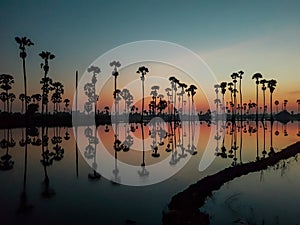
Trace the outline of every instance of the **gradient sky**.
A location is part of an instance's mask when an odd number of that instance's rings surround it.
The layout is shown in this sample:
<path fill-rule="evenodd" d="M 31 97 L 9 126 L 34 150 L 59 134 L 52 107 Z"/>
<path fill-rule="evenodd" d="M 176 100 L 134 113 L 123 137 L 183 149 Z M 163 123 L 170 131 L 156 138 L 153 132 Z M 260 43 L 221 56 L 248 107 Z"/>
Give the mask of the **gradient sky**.
<path fill-rule="evenodd" d="M 41 60 L 37 53 L 45 49 L 55 54 L 56 58 L 50 63 L 50 75 L 53 79 L 61 81 L 66 85 L 66 97 L 72 98 L 73 93 L 75 70 L 79 70 L 80 75 L 99 56 L 109 50 L 125 43 L 141 40 L 160 40 L 173 42 L 186 47 L 200 55 L 216 75 L 219 81 L 228 80 L 231 73 L 240 70 L 245 72 L 244 84 L 245 102 L 255 97 L 255 86 L 250 77 L 256 72 L 260 72 L 267 78 L 274 78 L 278 80 L 278 86 L 274 94 L 274 98 L 279 100 L 288 99 L 290 106 L 300 98 L 299 79 L 300 69 L 299 65 L 300 59 L 300 1 L 153 1 L 29 1 L 17 1 L 5 0 L 0 2 L 0 66 L 0 73 L 14 74 L 16 82 L 15 87 L 18 93 L 23 84 L 21 62 L 18 47 L 14 40 L 15 36 L 27 36 L 36 44 L 28 50 L 28 80 L 31 94 L 40 90 L 39 81 L 43 73 L 40 68 Z M 296 110 L 295 106 L 289 109 Z"/>

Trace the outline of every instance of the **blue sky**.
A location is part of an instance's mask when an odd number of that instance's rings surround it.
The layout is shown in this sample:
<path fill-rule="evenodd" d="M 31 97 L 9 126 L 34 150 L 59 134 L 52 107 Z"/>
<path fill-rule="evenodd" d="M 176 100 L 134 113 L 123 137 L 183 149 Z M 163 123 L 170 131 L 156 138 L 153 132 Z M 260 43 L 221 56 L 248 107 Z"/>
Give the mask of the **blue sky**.
<path fill-rule="evenodd" d="M 69 81 L 77 68 L 82 73 L 90 63 L 103 53 L 121 44 L 141 40 L 155 39 L 173 42 L 184 46 L 199 54 L 208 64 L 220 80 L 224 80 L 235 70 L 244 69 L 249 78 L 257 70 L 270 77 L 274 76 L 285 88 L 289 86 L 300 97 L 294 80 L 300 81 L 298 77 L 300 71 L 297 65 L 300 59 L 300 46 L 299 42 L 300 30 L 300 1 L 151 1 L 0 1 L 0 42 L 1 48 L 0 57 L 1 65 L 0 73 L 10 73 L 16 77 L 16 87 L 20 88 L 22 84 L 21 64 L 16 43 L 13 40 L 15 36 L 29 36 L 35 44 L 28 52 L 28 63 L 29 85 L 31 85 L 32 91 L 39 90 L 38 81 L 42 73 L 39 67 L 41 61 L 37 54 L 44 49 L 54 53 L 57 57 L 50 65 L 53 78 L 65 82 Z"/>

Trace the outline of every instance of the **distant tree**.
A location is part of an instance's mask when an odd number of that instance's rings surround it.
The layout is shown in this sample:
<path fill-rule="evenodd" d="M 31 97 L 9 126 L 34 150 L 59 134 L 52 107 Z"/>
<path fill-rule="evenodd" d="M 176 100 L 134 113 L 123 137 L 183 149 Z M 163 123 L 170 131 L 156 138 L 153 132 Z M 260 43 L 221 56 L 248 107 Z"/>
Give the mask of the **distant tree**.
<path fill-rule="evenodd" d="M 63 101 L 65 105 L 65 107 L 64 111 L 69 112 L 69 107 L 68 109 L 70 101 L 69 99 L 64 99 L 64 101 Z"/>
<path fill-rule="evenodd" d="M 53 82 L 50 90 L 53 90 L 53 93 L 51 97 L 51 100 L 54 105 L 54 111 L 56 112 L 60 111 L 60 106 L 59 108 L 61 101 L 62 103 L 62 96 L 64 93 L 64 87 L 62 83 L 60 82 Z"/>
<path fill-rule="evenodd" d="M 7 108 L 7 112 L 9 112 L 9 92 L 8 92 L 11 88 L 12 90 L 12 86 L 14 83 L 14 79 L 12 75 L 6 74 L 1 74 L 0 77 L 0 88 L 5 91 L 7 96 L 6 100 Z"/>
<path fill-rule="evenodd" d="M 277 100 L 276 99 L 274 103 L 276 106 L 276 113 L 278 113 L 278 109 L 279 101 Z"/>
<path fill-rule="evenodd" d="M 12 113 L 12 104 L 16 98 L 16 97 L 14 93 L 9 93 L 8 98 L 8 99 L 10 103 L 10 107 L 9 112 Z"/>
<path fill-rule="evenodd" d="M 3 103 L 3 112 L 7 111 L 6 110 L 6 104 L 5 104 L 8 99 L 8 96 L 6 92 L 2 92 L 1 94 L 0 92 L 0 99 Z"/>

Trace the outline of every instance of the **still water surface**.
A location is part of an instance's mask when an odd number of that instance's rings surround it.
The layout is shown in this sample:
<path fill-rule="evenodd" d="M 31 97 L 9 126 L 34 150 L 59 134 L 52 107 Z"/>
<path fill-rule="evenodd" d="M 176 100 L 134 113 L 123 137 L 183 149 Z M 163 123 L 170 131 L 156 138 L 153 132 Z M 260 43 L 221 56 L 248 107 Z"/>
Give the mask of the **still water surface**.
<path fill-rule="evenodd" d="M 114 171 L 115 165 L 111 165 L 111 179 L 104 178 L 92 179 L 94 172 L 87 162 L 91 163 L 93 158 L 76 151 L 76 142 L 71 128 L 48 128 L 49 152 L 56 152 L 52 148 L 58 145 L 64 149 L 64 153 L 48 155 L 53 158 L 52 165 L 45 166 L 41 163 L 42 155 L 42 146 L 28 144 L 26 182 L 24 186 L 24 170 L 25 166 L 24 149 L 19 143 L 24 133 L 24 129 L 0 130 L 1 139 L 7 139 L 16 143 L 7 149 L 4 144 L 0 150 L 1 156 L 10 154 L 14 163 L 12 169 L 0 171 L 0 212 L 1 224 L 104 224 L 120 225 L 134 220 L 136 224 L 149 225 L 161 224 L 162 212 L 166 207 L 172 196 L 183 190 L 191 184 L 208 175 L 213 174 L 227 167 L 243 162 L 254 161 L 262 157 L 267 157 L 270 150 L 271 139 L 275 152 L 300 140 L 298 135 L 299 129 L 299 122 L 289 123 L 285 125 L 275 122 L 272 128 L 272 134 L 270 124 L 266 123 L 264 128 L 260 123 L 257 128 L 255 122 L 246 122 L 233 129 L 229 123 L 223 132 L 220 128 L 223 124 L 219 122 L 218 127 L 214 124 L 209 125 L 196 122 L 191 125 L 186 122 L 174 130 L 177 146 L 170 152 L 165 151 L 170 140 L 168 136 L 163 137 L 164 144 L 160 145 L 158 149 L 161 157 L 152 157 L 151 144 L 160 142 L 160 136 L 151 135 L 159 126 L 150 126 L 144 128 L 146 142 L 144 159 L 146 163 L 146 167 L 166 158 L 171 154 L 178 151 L 177 158 L 182 154 L 188 154 L 192 157 L 182 157 L 182 161 L 187 160 L 186 165 L 173 176 L 162 182 L 147 186 L 131 186 L 116 184 Z M 296 158 L 292 158 L 264 171 L 250 174 L 227 183 L 209 199 L 201 210 L 210 214 L 212 224 L 236 224 L 239 220 L 252 224 L 295 224 L 300 223 L 297 213 L 300 207 L 300 198 L 297 191 L 300 186 L 299 171 L 300 165 Z M 207 169 L 201 172 L 197 169 L 211 131 L 215 133 L 214 138 L 215 146 L 212 150 L 217 156 Z M 130 150 L 118 152 L 118 159 L 122 162 L 140 166 L 143 160 L 141 151 Z M 100 139 L 114 157 L 113 144 L 114 140 L 113 127 L 102 126 L 97 128 Z M 129 134 L 134 142 L 141 139 L 141 127 L 134 125 L 134 130 L 130 124 L 120 124 L 119 138 L 123 140 Z M 78 136 L 85 138 L 83 133 L 86 128 L 78 127 Z M 41 131 L 39 127 L 39 135 L 30 137 L 32 142 L 40 138 Z M 61 143 L 52 143 L 53 137 L 61 137 Z M 196 147 L 197 155 L 187 149 L 192 149 L 193 143 Z M 223 135 L 226 151 L 222 155 Z M 45 175 L 49 177 L 49 185 L 45 184 Z M 173 166 L 168 162 L 165 166 L 166 170 Z M 230 151 L 234 145 L 237 149 Z"/>

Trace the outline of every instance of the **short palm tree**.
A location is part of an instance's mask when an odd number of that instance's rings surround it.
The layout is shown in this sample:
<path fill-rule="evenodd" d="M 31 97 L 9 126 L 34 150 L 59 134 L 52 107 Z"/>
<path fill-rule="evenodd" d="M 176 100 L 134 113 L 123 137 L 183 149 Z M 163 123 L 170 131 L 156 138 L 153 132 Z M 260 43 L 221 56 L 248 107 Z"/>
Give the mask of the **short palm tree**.
<path fill-rule="evenodd" d="M 1 74 L 0 77 L 0 88 L 4 90 L 5 91 L 7 96 L 6 100 L 7 108 L 7 112 L 9 112 L 9 94 L 8 92 L 11 88 L 12 90 L 12 86 L 14 83 L 14 77 L 12 75 L 6 74 Z"/>

